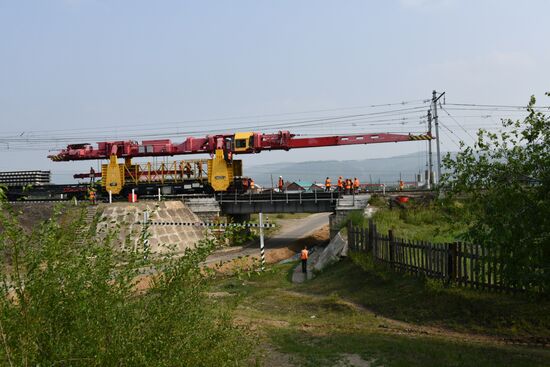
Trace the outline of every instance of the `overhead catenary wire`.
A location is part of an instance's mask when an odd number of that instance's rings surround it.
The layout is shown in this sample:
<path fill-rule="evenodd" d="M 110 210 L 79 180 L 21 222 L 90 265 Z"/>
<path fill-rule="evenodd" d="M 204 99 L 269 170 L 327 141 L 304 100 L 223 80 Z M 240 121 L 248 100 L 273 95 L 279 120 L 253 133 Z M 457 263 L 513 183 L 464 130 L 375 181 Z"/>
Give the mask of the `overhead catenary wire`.
<path fill-rule="evenodd" d="M 422 103 L 423 104 L 427 103 L 426 100 L 411 100 L 399 102 L 367 105 L 361 106 L 343 107 L 292 112 L 274 113 L 249 115 L 225 117 L 214 118 L 196 119 L 167 122 L 162 122 L 130 123 L 124 124 L 112 122 L 104 123 L 108 126 L 112 126 L 115 125 L 121 128 L 141 126 L 149 126 L 154 123 L 156 127 L 169 124 L 174 125 L 184 125 L 190 123 L 202 123 L 194 126 L 204 126 L 204 122 L 209 122 L 237 120 L 260 119 L 267 117 L 287 116 L 323 112 L 330 112 L 348 110 L 370 108 L 387 107 L 399 105 L 405 105 Z M 65 129 L 51 130 L 53 129 L 43 130 L 34 130 L 29 132 L 56 132 L 79 131 L 95 131 L 101 123 L 96 123 L 93 127 L 87 128 Z M 22 131 L 12 131 L 13 134 L 20 134 Z M 285 121 L 279 119 L 277 120 L 272 120 L 272 122 Z"/>
<path fill-rule="evenodd" d="M 440 121 L 439 124 L 452 134 L 456 136 L 459 140 L 463 142 L 463 140 L 452 130 Z M 449 137 L 456 145 L 456 142 L 449 136 Z M 445 131 L 443 130 L 442 130 L 443 132 Z M 458 143 L 457 146 L 459 146 Z"/>
<path fill-rule="evenodd" d="M 458 143 L 453 139 L 451 135 L 450 135 L 446 132 L 444 131 L 446 130 L 442 130 L 443 134 L 458 148 L 460 149 L 461 148 L 459 143 Z"/>
<path fill-rule="evenodd" d="M 529 108 L 538 109 L 550 109 L 550 106 L 537 106 L 517 105 L 495 104 L 485 104 L 463 103 L 447 103 L 444 105 L 451 106 L 457 106 L 478 107 L 499 108 L 506 108 L 525 109 L 525 110 Z"/>
<path fill-rule="evenodd" d="M 56 130 L 33 130 L 0 136 L 0 150 L 54 150 L 54 145 L 66 143 L 85 142 L 150 139 L 215 133 L 232 132 L 236 130 L 260 129 L 266 132 L 287 129 L 296 134 L 305 136 L 312 135 L 309 131 L 320 131 L 337 128 L 338 134 L 342 134 L 342 127 L 348 133 L 353 133 L 357 130 L 366 133 L 375 130 L 380 133 L 389 131 L 386 127 L 397 133 L 401 133 L 399 126 L 411 133 L 413 125 L 423 122 L 425 105 L 431 100 L 422 99 L 399 102 L 303 111 L 265 114 L 219 118 L 188 120 L 178 122 L 131 124 L 132 129 L 121 129 L 124 125 L 116 124 L 116 130 L 102 130 L 100 135 L 97 127 Z M 523 114 L 527 112 L 527 106 L 499 104 L 446 103 L 443 109 L 449 118 L 461 129 L 472 138 L 471 132 L 483 126 L 487 130 L 497 129 L 492 118 L 500 116 L 507 117 L 511 114 Z M 280 119 L 263 120 L 265 117 L 290 116 L 298 116 L 310 113 L 331 112 L 357 109 L 390 107 L 398 105 L 407 107 L 352 114 L 305 117 L 305 116 Z M 261 121 L 243 121 L 234 124 L 204 129 L 205 124 L 193 125 L 184 125 L 193 122 L 226 121 L 255 118 Z M 491 119 L 492 123 L 475 124 L 461 123 L 456 118 L 475 119 Z M 452 114 L 448 111 L 456 111 L 475 112 L 470 115 Z M 139 129 L 138 126 L 154 125 L 154 128 Z M 534 109 L 550 108 L 549 106 L 533 106 Z M 448 122 L 446 126 L 454 126 Z"/>
<path fill-rule="evenodd" d="M 472 140 L 475 144 L 475 138 L 458 122 L 459 121 L 455 119 L 445 108 L 441 106 L 441 109 L 457 124 Z"/>
<path fill-rule="evenodd" d="M 288 121 L 288 123 L 277 124 L 267 123 L 256 123 L 252 126 L 245 126 L 235 125 L 232 129 L 262 128 L 269 129 L 286 127 L 291 128 L 313 126 L 313 127 L 323 125 L 323 121 L 341 120 L 350 122 L 374 118 L 379 115 L 388 116 L 414 113 L 423 107 L 410 108 L 384 111 L 380 111 L 372 113 L 337 116 L 322 117 L 306 120 L 289 119 L 285 120 L 272 120 L 275 121 Z M 65 137 L 56 136 L 54 137 L 43 136 L 42 139 L 33 137 L 33 134 L 41 131 L 31 131 L 26 134 L 14 136 L 1 137 L 0 141 L 8 142 L 25 141 L 23 142 L 39 141 L 58 142 L 70 140 L 101 140 L 103 139 L 112 140 L 112 135 L 96 136 L 98 135 L 87 135 L 77 136 L 65 130 Z M 127 138 L 150 137 L 164 137 L 167 135 L 177 136 L 201 133 L 210 133 L 223 131 L 221 128 L 205 130 L 195 130 L 182 132 L 164 131 L 166 132 L 159 131 L 158 124 L 155 124 L 156 127 L 152 129 L 144 129 L 132 134 L 126 134 Z M 146 134 L 141 131 L 155 130 L 157 133 L 153 134 Z M 492 115 L 481 115 L 482 119 Z M 56 130 L 43 130 L 50 133 Z M 475 116 L 463 116 L 469 118 L 474 118 Z M 72 131 L 79 131 L 78 128 Z M 523 111 L 513 111 L 516 112 L 525 112 Z M 116 133 L 120 130 L 117 128 Z"/>
<path fill-rule="evenodd" d="M 203 129 L 190 131 L 171 133 L 172 136 L 188 136 L 192 134 L 209 133 L 221 133 L 224 131 L 238 129 L 253 129 L 260 128 L 271 129 L 284 127 L 289 128 L 313 126 L 343 122 L 348 122 L 359 121 L 374 116 L 384 117 L 398 115 L 413 113 L 418 113 L 422 107 L 409 108 L 363 114 L 358 114 L 328 117 L 297 121 L 292 123 L 270 124 L 257 124 L 245 126 L 224 127 L 223 131 L 221 128 L 213 129 Z M 66 135 L 68 136 L 43 137 L 33 137 L 31 134 L 26 136 L 8 137 L 0 137 L 0 142 L 11 142 L 15 141 L 34 142 L 59 142 L 68 140 L 89 139 L 108 139 L 113 137 L 107 136 L 81 136 L 81 137 Z M 164 136 L 169 133 L 159 134 L 158 132 L 153 134 L 135 134 L 141 137 L 151 137 Z M 373 122 L 383 122 L 388 120 L 374 120 Z"/>

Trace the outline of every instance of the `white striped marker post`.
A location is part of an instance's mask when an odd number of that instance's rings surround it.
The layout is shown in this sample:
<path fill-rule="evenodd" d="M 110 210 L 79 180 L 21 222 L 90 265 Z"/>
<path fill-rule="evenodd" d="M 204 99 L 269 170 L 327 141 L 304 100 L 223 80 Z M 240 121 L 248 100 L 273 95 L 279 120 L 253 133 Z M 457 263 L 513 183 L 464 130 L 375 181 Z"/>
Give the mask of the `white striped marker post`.
<path fill-rule="evenodd" d="M 143 226 L 142 231 L 144 251 L 144 260 L 147 260 L 147 251 L 149 247 L 149 241 L 147 233 L 148 230 L 149 214 L 146 210 L 144 211 L 143 212 Z"/>
<path fill-rule="evenodd" d="M 264 243 L 263 224 L 263 215 L 261 211 L 259 214 L 259 221 L 260 227 L 259 225 L 260 241 L 260 245 L 261 265 L 261 270 L 264 271 L 265 269 L 265 254 Z"/>

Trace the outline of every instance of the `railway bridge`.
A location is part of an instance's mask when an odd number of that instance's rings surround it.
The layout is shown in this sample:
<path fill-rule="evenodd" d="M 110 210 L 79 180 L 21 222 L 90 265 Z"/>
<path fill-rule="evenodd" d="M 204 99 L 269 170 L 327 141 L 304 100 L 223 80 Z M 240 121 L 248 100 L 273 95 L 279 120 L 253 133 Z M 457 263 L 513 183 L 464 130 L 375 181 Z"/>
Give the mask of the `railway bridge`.
<path fill-rule="evenodd" d="M 279 213 L 312 213 L 327 212 L 332 213 L 329 218 L 329 223 L 331 230 L 331 237 L 336 234 L 338 225 L 351 211 L 364 211 L 370 198 L 370 194 L 346 195 L 341 195 L 336 192 L 275 192 L 271 191 L 262 193 L 230 194 L 219 193 L 215 197 L 205 198 L 190 198 L 183 200 L 196 214 L 205 219 L 209 219 L 209 215 L 216 214 L 215 211 L 232 216 L 236 221 L 247 221 L 252 213 L 262 213 L 266 214 Z"/>

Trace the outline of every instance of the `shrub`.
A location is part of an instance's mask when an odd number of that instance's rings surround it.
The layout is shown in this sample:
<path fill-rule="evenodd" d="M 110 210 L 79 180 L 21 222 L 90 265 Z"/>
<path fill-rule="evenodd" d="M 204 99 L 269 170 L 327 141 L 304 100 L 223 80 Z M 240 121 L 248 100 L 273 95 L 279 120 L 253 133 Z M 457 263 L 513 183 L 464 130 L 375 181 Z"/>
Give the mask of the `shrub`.
<path fill-rule="evenodd" d="M 63 227 L 58 224 L 59 212 L 29 234 L 25 234 L 18 224 L 17 216 L 5 204 L 0 214 L 0 249 L 9 252 L 13 256 L 2 258 L 0 305 L 0 358 L 6 365 L 137 366 L 172 366 L 176 365 L 197 366 L 236 366 L 244 364 L 251 352 L 251 343 L 246 331 L 233 325 L 229 312 L 204 297 L 210 273 L 199 266 L 217 245 L 210 237 L 198 243 L 195 249 L 186 251 L 182 257 L 152 263 L 144 259 L 144 251 L 128 252 L 115 255 L 108 236 L 103 242 L 96 242 L 92 236 L 84 235 L 83 241 L 76 241 L 84 223 L 83 215 L 72 223 Z M 150 288 L 142 294 L 136 293 L 137 275 L 154 274 Z"/>

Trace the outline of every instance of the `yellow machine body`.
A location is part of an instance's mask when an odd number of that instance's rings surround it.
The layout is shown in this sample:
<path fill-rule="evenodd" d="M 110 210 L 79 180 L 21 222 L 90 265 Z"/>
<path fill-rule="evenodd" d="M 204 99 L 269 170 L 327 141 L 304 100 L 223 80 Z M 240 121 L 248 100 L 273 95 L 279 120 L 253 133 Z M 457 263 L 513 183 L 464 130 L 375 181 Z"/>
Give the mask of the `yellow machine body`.
<path fill-rule="evenodd" d="M 159 167 L 152 167 L 150 163 L 143 165 L 132 164 L 131 159 L 126 159 L 124 163 L 118 163 L 116 155 L 111 155 L 108 164 L 102 164 L 102 185 L 107 192 L 111 191 L 113 195 L 119 195 L 126 184 L 137 185 L 142 182 L 159 182 L 164 183 L 165 179 L 171 181 L 178 182 L 182 182 L 184 178 L 203 180 L 202 171 L 201 167 L 205 160 L 199 160 L 176 162 L 169 164 L 162 163 Z M 237 160 L 227 159 L 226 153 L 221 149 L 216 150 L 214 158 L 207 160 L 207 178 L 210 185 L 215 191 L 227 191 L 235 177 L 242 176 L 242 160 Z M 192 172 L 189 176 L 184 173 L 184 168 L 187 163 L 192 167 Z"/>
<path fill-rule="evenodd" d="M 234 151 L 237 153 L 243 153 L 249 151 L 249 149 L 253 148 L 252 146 L 252 142 L 253 132 L 242 132 L 238 133 L 235 133 L 234 138 Z"/>
<path fill-rule="evenodd" d="M 222 149 L 217 149 L 214 157 L 208 161 L 208 181 L 214 190 L 215 191 L 226 191 L 232 183 L 235 176 L 242 176 L 242 162 L 239 160 L 226 160 Z"/>
<path fill-rule="evenodd" d="M 102 165 L 102 185 L 108 193 L 110 190 L 113 195 L 116 195 L 120 193 L 124 185 L 125 181 L 124 168 L 124 164 L 118 164 L 116 155 L 111 155 L 108 164 Z"/>

